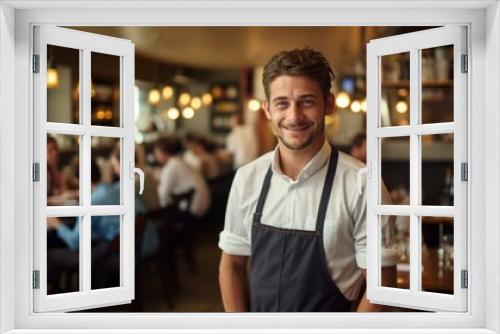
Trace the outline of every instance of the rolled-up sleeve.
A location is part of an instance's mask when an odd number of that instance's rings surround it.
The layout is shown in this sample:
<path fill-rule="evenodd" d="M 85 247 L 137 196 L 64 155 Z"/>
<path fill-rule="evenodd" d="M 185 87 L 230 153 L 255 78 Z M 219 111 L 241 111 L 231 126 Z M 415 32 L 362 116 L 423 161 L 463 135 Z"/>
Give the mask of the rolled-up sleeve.
<path fill-rule="evenodd" d="M 224 230 L 220 233 L 218 246 L 224 252 L 231 255 L 246 256 L 250 256 L 251 252 L 250 240 L 248 232 L 244 225 L 243 217 L 241 209 L 241 199 L 238 185 L 240 180 L 239 174 L 237 173 L 234 179 L 231 189 L 226 208 Z"/>
<path fill-rule="evenodd" d="M 366 226 L 367 228 L 366 217 L 367 208 L 366 183 L 363 179 L 362 189 L 362 193 L 360 194 L 355 190 L 350 205 L 351 213 L 351 217 L 353 221 L 353 234 L 356 264 L 360 268 L 365 269 L 367 266 L 366 254 L 367 250 L 367 233 Z M 357 190 L 357 186 L 353 188 Z"/>
<path fill-rule="evenodd" d="M 366 180 L 363 179 L 362 190 L 362 194 L 355 193 L 351 202 L 351 216 L 353 220 L 353 234 L 355 251 L 355 255 L 357 266 L 365 270 L 367 267 L 367 207 Z M 395 265 L 397 262 L 397 254 L 393 241 L 394 233 L 393 234 L 394 224 L 390 223 L 390 219 L 383 218 L 382 221 L 382 235 L 384 239 L 384 244 L 381 250 L 382 257 L 381 260 L 381 264 L 383 267 Z M 383 184 L 382 192 L 383 204 L 391 204 L 390 195 Z"/>

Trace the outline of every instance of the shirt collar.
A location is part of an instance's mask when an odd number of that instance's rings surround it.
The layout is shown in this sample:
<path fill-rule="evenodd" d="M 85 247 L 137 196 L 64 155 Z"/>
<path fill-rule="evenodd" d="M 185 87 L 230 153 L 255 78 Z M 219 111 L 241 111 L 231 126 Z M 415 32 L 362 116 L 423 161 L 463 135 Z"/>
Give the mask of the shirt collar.
<path fill-rule="evenodd" d="M 332 148 L 328 141 L 325 139 L 323 146 L 321 148 L 315 155 L 304 167 L 298 174 L 297 180 L 293 180 L 283 173 L 280 165 L 279 152 L 279 145 L 277 145 L 274 151 L 274 155 L 271 167 L 274 174 L 279 176 L 291 183 L 299 183 L 304 181 L 314 174 L 324 166 L 330 157 Z"/>

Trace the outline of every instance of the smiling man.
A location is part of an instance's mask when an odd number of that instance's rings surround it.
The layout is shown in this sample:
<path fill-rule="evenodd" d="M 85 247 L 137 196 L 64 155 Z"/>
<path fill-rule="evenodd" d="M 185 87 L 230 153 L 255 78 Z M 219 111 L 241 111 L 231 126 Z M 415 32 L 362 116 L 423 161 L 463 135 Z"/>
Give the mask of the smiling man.
<path fill-rule="evenodd" d="M 235 176 L 228 201 L 224 229 L 220 235 L 219 246 L 222 250 L 219 273 L 221 292 L 225 310 L 229 312 L 255 311 L 260 312 L 345 312 L 355 310 L 353 302 L 361 296 L 366 273 L 366 191 L 359 195 L 356 189 L 356 175 L 363 163 L 332 148 L 325 137 L 325 116 L 333 112 L 334 96 L 330 91 L 334 75 L 328 62 L 322 54 L 309 48 L 281 52 L 275 55 L 264 68 L 263 83 L 266 95 L 264 109 L 279 143 L 275 150 L 240 168 Z M 396 275 L 394 252 L 383 251 L 382 285 L 395 286 Z M 364 294 L 357 307 L 357 311 L 380 311 L 382 307 L 368 302 Z"/>

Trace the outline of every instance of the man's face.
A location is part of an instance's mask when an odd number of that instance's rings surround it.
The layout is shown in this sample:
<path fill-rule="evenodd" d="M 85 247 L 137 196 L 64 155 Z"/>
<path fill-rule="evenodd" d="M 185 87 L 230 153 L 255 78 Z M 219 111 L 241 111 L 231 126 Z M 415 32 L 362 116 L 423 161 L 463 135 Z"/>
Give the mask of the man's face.
<path fill-rule="evenodd" d="M 324 141 L 324 115 L 333 113 L 333 94 L 327 97 L 326 103 L 318 84 L 307 77 L 301 76 L 293 76 L 283 75 L 275 79 L 269 86 L 269 100 L 264 102 L 264 109 L 269 120 L 271 120 L 273 131 L 283 145 L 291 150 L 302 150 L 307 148 L 319 140 Z"/>
<path fill-rule="evenodd" d="M 366 163 L 366 140 L 362 142 L 361 145 L 354 147 L 353 148 L 351 151 L 351 155 L 361 161 Z"/>
<path fill-rule="evenodd" d="M 366 163 L 366 157 L 367 153 L 366 140 L 362 143 L 360 150 L 360 160 Z"/>
<path fill-rule="evenodd" d="M 167 162 L 168 158 L 167 154 L 165 154 L 162 150 L 157 147 L 155 147 L 153 151 L 155 158 L 155 159 L 160 165 L 164 165 Z"/>
<path fill-rule="evenodd" d="M 58 157 L 59 153 L 57 144 L 53 143 L 54 142 L 51 142 L 47 143 L 47 161 L 48 165 L 55 167 L 57 167 L 58 163 Z"/>
<path fill-rule="evenodd" d="M 112 154 L 110 158 L 111 163 L 113 171 L 115 175 L 120 176 L 120 162 L 114 154 Z"/>

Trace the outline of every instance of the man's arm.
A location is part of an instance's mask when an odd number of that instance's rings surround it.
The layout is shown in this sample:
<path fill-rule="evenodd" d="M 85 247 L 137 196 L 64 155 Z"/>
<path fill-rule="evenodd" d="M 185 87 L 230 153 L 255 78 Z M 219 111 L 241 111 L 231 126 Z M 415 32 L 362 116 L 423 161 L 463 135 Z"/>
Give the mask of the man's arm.
<path fill-rule="evenodd" d="M 248 256 L 235 256 L 222 252 L 222 255 L 219 268 L 219 281 L 222 298 L 224 306 L 226 312 L 245 312 L 249 311 L 249 290 L 247 270 Z"/>
<path fill-rule="evenodd" d="M 397 275 L 396 266 L 390 266 L 388 267 L 382 267 L 382 286 L 389 287 L 397 287 Z M 367 298 L 365 290 L 363 297 L 358 305 L 357 312 L 380 312 L 388 309 L 388 307 L 383 305 L 375 304 L 370 303 Z M 364 268 L 363 272 L 365 279 L 365 281 L 367 277 L 367 272 Z"/>

